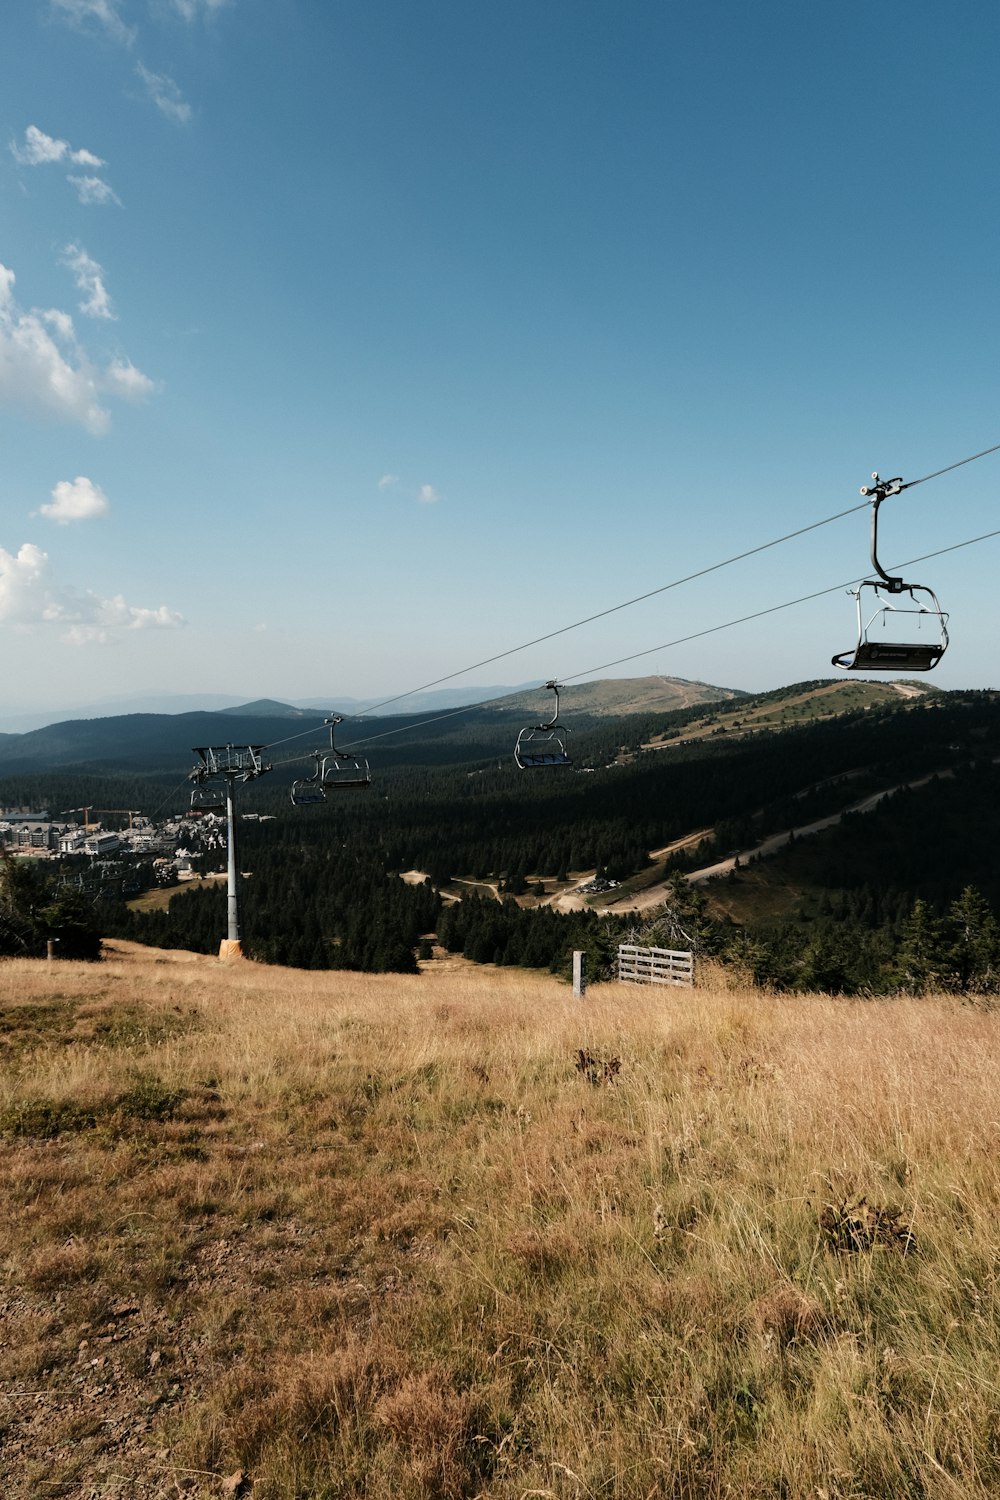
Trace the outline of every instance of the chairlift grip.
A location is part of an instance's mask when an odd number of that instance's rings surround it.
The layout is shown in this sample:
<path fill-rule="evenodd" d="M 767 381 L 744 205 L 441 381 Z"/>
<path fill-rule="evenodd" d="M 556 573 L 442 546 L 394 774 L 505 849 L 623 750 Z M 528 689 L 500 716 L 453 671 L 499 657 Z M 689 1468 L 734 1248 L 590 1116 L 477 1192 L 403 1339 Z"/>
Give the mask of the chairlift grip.
<path fill-rule="evenodd" d="M 889 480 L 881 480 L 876 470 L 872 475 L 873 484 L 860 487 L 861 496 L 877 496 L 881 499 L 898 494 L 905 488 L 910 487 L 904 484 L 900 476 Z"/>

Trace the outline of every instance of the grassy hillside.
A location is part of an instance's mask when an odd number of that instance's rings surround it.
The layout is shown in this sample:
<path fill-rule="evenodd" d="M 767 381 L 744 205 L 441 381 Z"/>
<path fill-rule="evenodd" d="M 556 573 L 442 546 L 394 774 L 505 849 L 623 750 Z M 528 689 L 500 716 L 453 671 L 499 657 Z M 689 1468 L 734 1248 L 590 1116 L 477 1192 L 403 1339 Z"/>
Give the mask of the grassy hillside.
<path fill-rule="evenodd" d="M 604 985 L 579 1004 L 553 979 L 436 961 L 420 977 L 308 975 L 122 947 L 102 966 L 0 965 L 0 1127 L 4 1133 L 0 1472 L 8 1495 L 219 1496 L 506 1500 L 657 1496 L 985 1496 L 1000 1492 L 997 1123 L 1000 1021 L 994 1012 L 942 1000 L 869 1003 L 747 995 L 712 987 L 664 993 Z"/>
<path fill-rule="evenodd" d="M 689 745 L 700 739 L 721 735 L 744 737 L 760 732 L 773 732 L 837 718 L 873 708 L 925 707 L 947 697 L 929 685 L 841 678 L 800 683 L 759 695 L 742 697 L 736 702 L 709 706 L 704 713 L 691 715 L 686 722 L 654 735 L 646 745 L 647 749 L 667 747 L 682 737 L 684 744 Z"/>
<path fill-rule="evenodd" d="M 568 685 L 560 691 L 561 717 L 578 713 L 603 717 L 669 713 L 707 703 L 726 702 L 746 696 L 738 690 L 665 676 L 648 676 L 639 678 L 607 679 Z M 501 709 L 534 714 L 554 707 L 554 696 L 542 687 L 531 691 L 508 695 L 494 705 Z"/>

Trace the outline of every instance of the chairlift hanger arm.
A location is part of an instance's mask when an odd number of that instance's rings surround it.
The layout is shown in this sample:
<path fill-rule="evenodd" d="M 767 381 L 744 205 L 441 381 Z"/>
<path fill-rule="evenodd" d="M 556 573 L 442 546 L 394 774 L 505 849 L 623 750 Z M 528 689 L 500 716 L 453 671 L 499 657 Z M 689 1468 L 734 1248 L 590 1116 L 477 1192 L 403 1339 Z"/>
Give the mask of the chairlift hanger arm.
<path fill-rule="evenodd" d="M 861 487 L 860 494 L 871 498 L 872 509 L 871 552 L 872 565 L 890 593 L 896 594 L 904 592 L 907 587 L 902 577 L 888 574 L 879 561 L 877 553 L 878 531 L 878 514 L 880 505 L 886 498 L 897 495 L 911 486 L 898 477 L 888 480 L 881 480 L 876 470 L 872 475 L 872 484 Z"/>
<path fill-rule="evenodd" d="M 558 724 L 559 714 L 559 697 L 562 686 L 553 679 L 545 682 L 545 688 L 554 692 L 555 696 L 555 708 L 551 719 L 536 727 L 542 730 L 549 730 L 554 728 Z"/>
<path fill-rule="evenodd" d="M 343 722 L 343 716 L 332 712 L 324 719 L 324 724 L 329 727 L 331 753 L 336 758 L 344 758 L 335 743 L 335 734 L 337 726 Z"/>

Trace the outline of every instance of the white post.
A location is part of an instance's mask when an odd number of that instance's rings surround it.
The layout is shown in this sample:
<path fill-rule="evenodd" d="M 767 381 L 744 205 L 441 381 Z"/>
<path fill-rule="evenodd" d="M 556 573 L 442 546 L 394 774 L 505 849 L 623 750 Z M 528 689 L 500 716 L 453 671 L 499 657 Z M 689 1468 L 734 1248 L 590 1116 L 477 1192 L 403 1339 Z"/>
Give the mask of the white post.
<path fill-rule="evenodd" d="M 581 950 L 573 950 L 573 996 L 581 999 L 586 993 L 586 953 Z"/>
<path fill-rule="evenodd" d="M 220 957 L 227 958 L 241 956 L 241 950 L 238 919 L 236 836 L 234 809 L 234 776 L 226 775 L 228 877 L 227 888 L 227 937 L 220 946 Z"/>

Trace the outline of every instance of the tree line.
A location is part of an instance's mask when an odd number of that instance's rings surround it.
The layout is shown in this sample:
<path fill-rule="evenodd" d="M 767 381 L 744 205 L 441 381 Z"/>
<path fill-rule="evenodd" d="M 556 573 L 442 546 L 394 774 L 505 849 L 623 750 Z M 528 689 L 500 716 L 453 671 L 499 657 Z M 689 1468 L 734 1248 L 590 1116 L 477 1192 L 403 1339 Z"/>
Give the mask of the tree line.
<path fill-rule="evenodd" d="M 992 849 L 1000 832 L 1000 774 L 991 762 L 1000 744 L 1000 703 L 990 694 L 948 694 L 919 708 L 875 708 L 739 741 L 729 736 L 620 757 L 621 744 L 637 728 L 648 736 L 657 720 L 602 721 L 579 738 L 577 766 L 593 761 L 593 772 L 518 773 L 505 758 L 376 768 L 372 792 L 335 797 L 322 808 L 291 808 L 287 784 L 295 770 L 274 773 L 240 793 L 243 808 L 272 812 L 274 821 L 240 822 L 240 867 L 253 872 L 241 892 L 246 947 L 262 959 L 296 966 L 411 969 L 428 934 L 440 927 L 446 946 L 493 961 L 559 966 L 574 946 L 604 952 L 616 932 L 613 919 L 523 910 L 514 902 L 464 902 L 442 914 L 434 889 L 459 875 L 494 882 L 513 895 L 541 876 L 564 880 L 570 871 L 594 869 L 621 880 L 646 866 L 651 850 L 702 825 L 712 830 L 694 858 L 725 851 L 841 807 L 865 790 L 936 770 L 948 773 L 918 793 L 902 792 L 862 819 L 846 815 L 824 840 L 802 841 L 784 855 L 808 895 L 783 923 L 719 923 L 704 939 L 765 982 L 798 987 L 807 977 L 856 992 L 888 981 L 914 901 L 922 899 L 935 920 L 944 922 L 949 905 L 971 883 L 990 905 L 1000 900 L 1000 880 L 993 872 Z M 226 926 L 224 889 L 178 893 L 166 911 L 131 913 L 119 902 L 101 904 L 105 931 L 153 943 L 215 951 Z M 142 778 L 101 778 L 103 804 L 143 808 Z M 76 806 L 98 791 L 97 780 L 74 781 L 60 771 L 46 800 Z M 436 745 L 441 757 L 481 746 L 481 726 Z M 0 782 L 0 796 L 23 802 L 28 783 Z M 412 867 L 429 873 L 430 885 L 410 886 L 397 877 Z M 162 783 L 146 782 L 146 790 L 163 800 Z M 30 789 L 44 795 L 45 778 L 31 778 Z M 869 878 L 873 866 L 886 873 L 878 887 Z"/>

